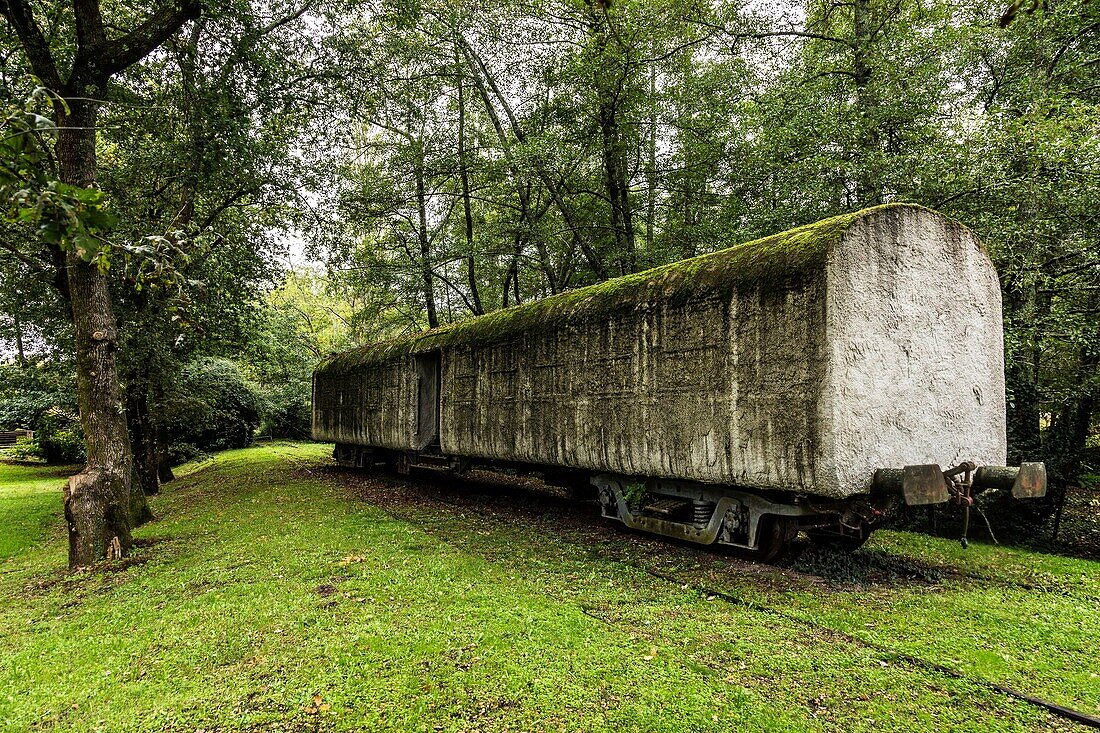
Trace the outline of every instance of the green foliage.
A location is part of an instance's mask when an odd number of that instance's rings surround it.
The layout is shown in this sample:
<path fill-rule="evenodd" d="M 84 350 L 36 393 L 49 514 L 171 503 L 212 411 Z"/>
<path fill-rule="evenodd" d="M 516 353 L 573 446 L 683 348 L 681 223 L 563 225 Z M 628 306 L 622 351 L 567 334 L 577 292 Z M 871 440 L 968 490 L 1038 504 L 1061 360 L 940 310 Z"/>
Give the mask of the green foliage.
<path fill-rule="evenodd" d="M 625 485 L 623 493 L 623 497 L 627 504 L 632 510 L 636 510 L 642 507 L 648 496 L 648 491 L 644 482 L 633 482 Z"/>
<path fill-rule="evenodd" d="M 0 429 L 9 430 L 21 428 L 34 430 L 34 438 L 20 447 L 21 455 L 40 458 L 52 464 L 67 464 L 83 462 L 85 455 L 83 442 L 84 436 L 77 415 L 74 381 L 71 362 L 63 361 L 43 361 L 23 366 L 15 364 L 0 364 Z"/>
<path fill-rule="evenodd" d="M 86 459 L 84 433 L 76 414 L 56 409 L 52 409 L 47 412 L 35 423 L 34 436 L 29 447 L 31 453 L 43 459 L 50 464 L 71 464 L 82 463 Z"/>
<path fill-rule="evenodd" d="M 266 295 L 256 324 L 248 336 L 248 343 L 241 364 L 262 394 L 263 408 L 262 434 L 280 438 L 308 438 L 311 430 L 311 399 L 312 373 L 317 363 L 333 351 L 350 345 L 353 324 L 348 321 L 351 310 L 334 283 L 312 269 L 304 268 L 288 273 L 281 284 Z"/>
<path fill-rule="evenodd" d="M 47 412 L 58 408 L 72 412 L 76 410 L 74 381 L 71 362 L 42 361 L 24 366 L 12 363 L 0 363 L 0 430 L 33 429 Z"/>
<path fill-rule="evenodd" d="M 312 408 L 310 395 L 301 395 L 301 390 L 285 391 L 265 395 L 267 403 L 261 428 L 261 432 L 274 438 L 297 439 L 308 439 L 311 434 Z"/>
<path fill-rule="evenodd" d="M 108 209 L 103 192 L 97 189 L 73 186 L 57 180 L 50 167 L 48 147 L 56 140 L 57 130 L 51 119 L 35 112 L 36 108 L 49 104 L 64 109 L 65 103 L 43 87 L 36 87 L 21 106 L 9 101 L 4 112 L 5 116 L 0 126 L 0 211 L 7 221 L 34 227 L 41 241 L 75 253 L 85 262 L 95 262 L 104 272 L 109 266 L 110 242 L 105 238 L 118 221 Z"/>
<path fill-rule="evenodd" d="M 244 447 L 252 443 L 255 430 L 260 424 L 263 407 L 262 397 L 256 386 L 246 378 L 237 363 L 221 358 L 201 358 L 185 366 L 171 392 L 166 395 L 162 411 L 157 418 L 169 445 L 173 446 L 177 457 L 186 457 L 187 445 L 202 452 Z"/>

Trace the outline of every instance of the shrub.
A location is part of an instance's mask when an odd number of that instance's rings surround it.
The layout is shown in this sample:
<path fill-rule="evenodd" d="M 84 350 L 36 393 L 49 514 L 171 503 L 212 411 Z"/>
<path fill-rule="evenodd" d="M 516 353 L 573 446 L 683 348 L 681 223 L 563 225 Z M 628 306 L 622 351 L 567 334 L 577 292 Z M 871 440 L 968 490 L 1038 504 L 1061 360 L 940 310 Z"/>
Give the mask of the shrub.
<path fill-rule="evenodd" d="M 267 393 L 265 415 L 261 428 L 261 432 L 274 438 L 307 439 L 311 434 L 312 409 L 307 384 L 305 389 L 298 389 L 291 385 Z"/>
<path fill-rule="evenodd" d="M 185 443 L 198 451 L 212 451 L 245 447 L 252 442 L 255 429 L 260 423 L 262 400 L 256 387 L 244 377 L 236 362 L 221 358 L 207 358 L 194 361 L 185 367 L 171 394 L 167 396 L 158 417 L 173 454 L 180 456 L 188 452 L 182 447 Z"/>
<path fill-rule="evenodd" d="M 84 436 L 79 420 L 76 416 L 60 409 L 52 409 L 43 414 L 34 426 L 34 437 L 30 442 L 33 447 L 29 451 L 42 458 L 49 464 L 64 464 L 83 463 L 86 459 Z"/>

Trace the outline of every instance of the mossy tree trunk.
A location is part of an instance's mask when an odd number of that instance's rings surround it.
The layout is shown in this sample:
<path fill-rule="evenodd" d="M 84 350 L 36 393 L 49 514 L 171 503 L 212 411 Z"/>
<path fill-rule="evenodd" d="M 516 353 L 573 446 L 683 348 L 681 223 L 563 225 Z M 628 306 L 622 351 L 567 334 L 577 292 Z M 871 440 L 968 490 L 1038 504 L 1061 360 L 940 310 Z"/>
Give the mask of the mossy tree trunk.
<path fill-rule="evenodd" d="M 126 416 L 131 442 L 134 464 L 134 479 L 145 496 L 159 494 L 158 448 L 156 431 L 149 408 L 149 389 L 147 380 L 140 375 L 132 375 L 126 390 Z"/>
<path fill-rule="evenodd" d="M 420 268 L 426 312 L 430 329 L 438 326 L 439 322 L 434 292 L 434 279 L 431 256 L 431 243 L 428 230 L 427 197 L 422 151 L 417 161 L 415 172 L 415 180 L 417 203 L 417 236 L 419 244 Z"/>
<path fill-rule="evenodd" d="M 131 547 L 131 528 L 150 517 L 144 495 L 132 480 L 132 454 L 122 402 L 117 358 L 118 330 L 107 276 L 96 264 L 86 261 L 72 248 L 54 247 L 50 257 L 56 268 L 55 284 L 71 306 L 77 373 L 78 404 L 86 441 L 87 461 L 84 471 L 70 478 L 63 497 L 69 533 L 69 566 L 82 568 L 112 555 L 125 556 Z M 62 77 L 48 39 L 39 26 L 28 0 L 0 0 L 0 13 L 13 28 L 33 73 L 64 99 L 54 105 L 59 133 L 56 148 L 59 178 L 64 183 L 81 187 L 95 186 L 97 176 L 96 137 L 97 102 L 105 94 L 110 77 L 143 59 L 201 11 L 195 0 L 185 0 L 160 7 L 120 36 L 109 38 L 98 0 L 72 0 L 73 35 L 78 43 L 67 78 Z M 68 38 L 66 33 L 51 33 L 51 37 Z"/>
<path fill-rule="evenodd" d="M 881 145 L 876 109 L 878 105 L 875 88 L 872 83 L 873 68 L 870 61 L 875 52 L 876 34 L 886 24 L 882 16 L 897 11 L 884 7 L 876 8 L 875 0 L 852 0 L 853 31 L 852 54 L 852 78 L 855 89 L 859 149 L 855 155 L 860 162 L 855 183 L 855 208 L 862 208 L 878 205 L 883 202 L 882 184 L 875 159 Z"/>
<path fill-rule="evenodd" d="M 88 566 L 112 553 L 122 555 L 130 549 L 131 529 L 140 517 L 130 515 L 132 458 L 121 401 L 116 353 L 118 346 L 117 324 L 106 275 L 93 263 L 86 262 L 73 250 L 66 255 L 68 294 L 72 310 L 80 417 L 86 440 L 87 464 L 82 472 L 70 478 L 65 493 L 65 511 L 69 533 L 69 562 L 72 567 Z M 78 78 L 67 90 L 69 110 L 58 121 L 60 130 L 57 147 L 60 180 L 73 186 L 88 187 L 96 183 L 96 105 L 85 98 L 97 96 L 107 81 L 101 76 L 87 83 Z"/>
<path fill-rule="evenodd" d="M 1039 382 L 1041 363 L 1041 342 L 1035 322 L 1049 314 L 1040 311 L 1049 308 L 1049 300 L 1044 304 L 1033 287 L 1023 291 L 1013 280 L 1003 283 L 1005 317 L 1006 325 L 1027 337 L 1014 353 L 1008 354 L 1006 360 L 1006 386 L 1010 396 L 1007 408 L 1008 458 L 1011 465 L 1017 465 L 1021 462 L 1040 460 L 1043 452 L 1041 436 L 1041 392 Z"/>
<path fill-rule="evenodd" d="M 471 294 L 471 309 L 474 315 L 481 315 L 485 312 L 481 300 L 479 287 L 476 276 L 476 255 L 473 218 L 466 141 L 466 110 L 463 78 L 459 75 L 457 83 L 459 169 L 463 203 L 464 232 L 467 250 L 466 257 L 468 286 Z"/>

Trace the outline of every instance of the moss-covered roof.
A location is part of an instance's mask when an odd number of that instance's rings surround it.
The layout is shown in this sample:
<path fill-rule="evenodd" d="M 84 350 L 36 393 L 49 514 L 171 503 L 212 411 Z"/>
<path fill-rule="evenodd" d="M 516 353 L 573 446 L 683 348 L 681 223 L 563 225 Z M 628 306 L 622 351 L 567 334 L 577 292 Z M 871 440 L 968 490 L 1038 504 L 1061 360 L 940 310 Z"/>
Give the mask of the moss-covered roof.
<path fill-rule="evenodd" d="M 828 252 L 852 223 L 874 212 L 897 207 L 922 208 L 906 204 L 888 204 L 838 216 L 707 254 L 643 271 L 425 331 L 361 346 L 333 356 L 319 366 L 318 373 L 341 373 L 361 365 L 376 363 L 398 354 L 410 354 L 454 344 L 498 342 L 524 330 L 554 327 L 563 322 L 603 315 L 654 300 L 671 300 L 763 284 L 781 285 L 823 267 Z"/>

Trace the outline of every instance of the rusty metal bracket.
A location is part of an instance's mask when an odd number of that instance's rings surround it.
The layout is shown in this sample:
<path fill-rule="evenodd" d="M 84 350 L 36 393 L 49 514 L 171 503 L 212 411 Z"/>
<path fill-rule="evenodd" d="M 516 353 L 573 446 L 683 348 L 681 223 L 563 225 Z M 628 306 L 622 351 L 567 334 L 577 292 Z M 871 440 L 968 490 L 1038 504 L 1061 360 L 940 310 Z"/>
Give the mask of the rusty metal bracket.
<path fill-rule="evenodd" d="M 1020 467 L 1012 487 L 1012 497 L 1017 498 L 1035 498 L 1045 496 L 1047 487 L 1047 478 L 1044 462 L 1024 462 Z"/>
<path fill-rule="evenodd" d="M 944 473 L 938 465 L 934 464 L 905 466 L 902 471 L 902 492 L 907 505 L 921 505 L 936 504 L 946 502 L 950 497 L 950 491 Z"/>

